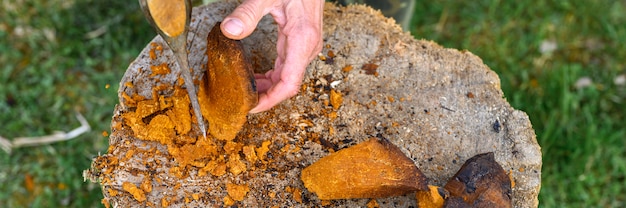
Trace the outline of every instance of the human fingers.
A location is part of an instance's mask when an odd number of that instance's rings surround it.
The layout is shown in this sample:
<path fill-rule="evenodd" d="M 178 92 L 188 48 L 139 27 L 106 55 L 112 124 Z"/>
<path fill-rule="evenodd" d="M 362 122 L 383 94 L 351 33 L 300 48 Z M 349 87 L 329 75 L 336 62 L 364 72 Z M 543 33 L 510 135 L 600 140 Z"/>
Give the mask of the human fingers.
<path fill-rule="evenodd" d="M 288 43 L 292 41 L 287 41 L 286 49 L 280 49 L 289 51 L 284 59 L 279 56 L 276 62 L 274 70 L 269 71 L 265 74 L 256 76 L 257 85 L 260 93 L 259 102 L 256 107 L 251 110 L 250 113 L 258 113 L 269 109 L 283 101 L 297 94 L 300 88 L 307 66 L 314 56 L 310 54 L 317 54 L 321 50 L 321 46 L 317 47 L 317 44 L 311 44 L 306 47 L 300 47 L 300 44 Z M 296 38 L 296 40 L 311 40 L 311 43 L 314 43 L 319 40 L 315 37 L 305 37 L 301 38 Z"/>
<path fill-rule="evenodd" d="M 295 78 L 297 79 L 280 80 L 276 83 L 271 83 L 273 84 L 266 92 L 259 95 L 259 101 L 257 105 L 249 113 L 257 113 L 269 110 L 270 109 L 278 104 L 283 101 L 292 97 L 298 93 L 301 82 L 301 78 Z M 268 81 L 271 79 L 267 79 Z"/>
<path fill-rule="evenodd" d="M 277 56 L 274 69 L 263 75 L 255 75 L 260 95 L 259 102 L 256 107 L 251 110 L 250 113 L 256 113 L 268 110 L 279 103 L 297 94 L 299 90 L 307 66 L 311 61 L 321 50 L 322 44 L 321 40 L 323 0 L 293 0 L 287 1 L 277 9 L 270 12 L 279 26 L 277 45 Z"/>
<path fill-rule="evenodd" d="M 227 37 L 233 39 L 239 40 L 244 38 L 250 35 L 255 29 L 258 23 L 263 16 L 269 13 L 272 9 L 276 7 L 280 4 L 280 0 L 246 0 L 237 7 L 231 14 L 224 18 L 223 22 L 221 26 L 222 33 Z"/>
<path fill-rule="evenodd" d="M 264 94 L 281 80 L 280 76 L 281 74 L 281 70 L 284 68 L 280 66 L 284 63 L 284 62 L 280 55 L 276 58 L 275 63 L 274 69 L 268 71 L 263 74 L 255 74 L 255 79 L 258 93 L 261 94 L 259 95 Z"/>

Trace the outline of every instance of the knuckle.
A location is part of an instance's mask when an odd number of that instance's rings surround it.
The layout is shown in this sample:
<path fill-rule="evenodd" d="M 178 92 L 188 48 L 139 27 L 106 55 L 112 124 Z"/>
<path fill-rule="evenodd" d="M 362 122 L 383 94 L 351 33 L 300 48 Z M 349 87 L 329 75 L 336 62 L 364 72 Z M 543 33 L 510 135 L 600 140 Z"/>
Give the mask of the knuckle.
<path fill-rule="evenodd" d="M 254 5 L 248 4 L 243 4 L 238 7 L 237 7 L 233 13 L 236 13 L 243 21 L 247 21 L 247 22 L 255 20 L 257 15 L 257 12 L 253 6 Z"/>

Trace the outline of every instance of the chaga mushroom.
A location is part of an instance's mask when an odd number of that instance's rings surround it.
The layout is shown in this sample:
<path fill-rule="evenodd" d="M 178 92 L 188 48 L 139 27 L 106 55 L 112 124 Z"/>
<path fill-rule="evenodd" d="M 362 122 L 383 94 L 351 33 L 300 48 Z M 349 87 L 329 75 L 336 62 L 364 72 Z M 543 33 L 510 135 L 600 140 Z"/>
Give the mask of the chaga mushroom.
<path fill-rule="evenodd" d="M 372 139 L 334 153 L 323 158 L 304 169 L 301 174 L 301 179 L 308 190 L 317 194 L 318 198 L 322 200 L 341 199 L 364 198 L 379 198 L 402 195 L 419 190 L 428 190 L 426 178 L 423 174 L 415 165 L 412 160 L 405 156 L 401 150 L 386 139 L 380 139 L 372 138 Z"/>
<path fill-rule="evenodd" d="M 441 187 L 436 186 L 428 185 L 429 190 L 423 191 L 417 191 L 416 194 L 417 203 L 419 208 L 439 208 L 443 207 L 445 200 L 448 199 L 449 195 L 448 191 Z"/>
<path fill-rule="evenodd" d="M 201 104 L 201 111 L 208 121 L 210 134 L 216 138 L 223 140 L 232 140 L 237 134 L 246 121 L 246 117 L 248 113 L 258 102 L 258 96 L 252 67 L 244 54 L 242 44 L 238 41 L 227 38 L 220 31 L 219 21 L 212 29 L 207 38 L 207 48 L 206 53 L 208 57 L 207 68 L 206 74 L 201 81 L 198 94 L 198 98 Z"/>
<path fill-rule="evenodd" d="M 442 208 L 440 207 L 453 208 L 482 207 L 512 207 L 512 202 L 511 198 L 512 190 L 510 178 L 499 164 L 495 160 L 492 152 L 477 155 L 467 160 L 457 173 L 448 182 L 444 187 L 430 186 L 428 191 L 418 191 L 416 194 L 419 208 Z"/>
<path fill-rule="evenodd" d="M 459 171 L 450 179 L 444 187 L 450 193 L 450 197 L 445 202 L 444 207 L 512 207 L 512 202 L 511 198 L 512 192 L 511 182 L 509 177 L 501 166 L 495 161 L 493 152 L 480 154 L 473 157 L 466 161 Z"/>

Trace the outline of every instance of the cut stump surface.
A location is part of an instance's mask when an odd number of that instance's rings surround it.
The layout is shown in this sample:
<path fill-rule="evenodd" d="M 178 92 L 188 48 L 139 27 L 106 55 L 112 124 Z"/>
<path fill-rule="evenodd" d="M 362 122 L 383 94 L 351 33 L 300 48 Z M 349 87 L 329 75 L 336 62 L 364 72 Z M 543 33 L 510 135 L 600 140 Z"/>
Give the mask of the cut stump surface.
<path fill-rule="evenodd" d="M 309 65 L 299 94 L 267 112 L 251 115 L 233 141 L 194 139 L 201 133 L 194 122 L 190 127 L 175 121 L 160 123 L 161 127 L 176 129 L 157 135 L 146 133 L 143 137 L 156 139 L 138 139 L 132 128 L 150 131 L 142 126 L 148 121 L 169 120 L 164 112 L 174 108 L 185 112 L 186 107 L 165 102 L 180 91 L 179 69 L 171 52 L 161 38 L 155 37 L 128 68 L 120 84 L 119 95 L 120 103 L 115 107 L 108 153 L 95 159 L 85 176 L 101 183 L 106 202 L 122 207 L 151 206 L 195 207 L 237 205 L 244 207 L 269 207 L 275 205 L 290 207 L 312 207 L 321 204 L 350 207 L 365 206 L 371 199 L 360 199 L 321 201 L 304 187 L 300 178 L 301 170 L 330 153 L 362 142 L 374 137 L 387 139 L 398 147 L 424 174 L 432 185 L 443 186 L 468 159 L 480 153 L 493 152 L 495 159 L 513 179 L 512 197 L 514 207 L 536 207 L 541 179 L 541 151 L 528 117 L 524 112 L 512 108 L 503 97 L 498 76 L 483 63 L 481 59 L 470 52 L 444 48 L 433 42 L 415 39 L 377 11 L 364 6 L 339 7 L 326 3 L 324 15 L 324 47 L 321 56 Z M 206 38 L 211 28 L 234 9 L 238 1 L 230 0 L 194 8 L 189 37 L 189 59 L 195 81 L 201 79 L 206 63 Z M 270 17 L 264 17 L 252 36 L 242 41 L 246 53 L 257 73 L 271 69 L 276 55 L 276 26 Z M 415 193 L 402 196 L 376 199 L 381 207 L 416 207 Z M 137 110 L 137 100 L 153 100 L 143 103 L 142 113 L 146 115 L 160 114 L 139 119 L 124 116 Z M 173 158 L 174 153 L 190 160 L 180 163 Z M 208 147 L 211 153 L 197 147 Z M 194 151 L 205 156 L 193 155 Z"/>

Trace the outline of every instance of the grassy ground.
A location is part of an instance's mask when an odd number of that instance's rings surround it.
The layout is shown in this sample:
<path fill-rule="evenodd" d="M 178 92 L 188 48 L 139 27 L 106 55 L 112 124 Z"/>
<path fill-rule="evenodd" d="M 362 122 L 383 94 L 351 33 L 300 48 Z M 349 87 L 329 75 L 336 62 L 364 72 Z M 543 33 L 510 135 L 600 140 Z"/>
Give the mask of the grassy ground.
<path fill-rule="evenodd" d="M 433 1 L 417 1 L 412 33 L 415 37 L 433 40 L 447 47 L 469 50 L 482 58 L 484 62 L 499 74 L 506 97 L 514 107 L 528 113 L 535 129 L 544 154 L 543 183 L 540 199 L 541 207 L 626 207 L 626 132 L 622 123 L 625 119 L 626 86 L 615 79 L 626 74 L 626 48 L 626 6 L 624 1 L 595 1 L 575 0 L 564 3 L 560 1 L 461 1 L 437 0 Z M 135 1 L 105 1 L 20 0 L 0 2 L 0 120 L 0 135 L 6 138 L 47 135 L 57 130 L 68 131 L 80 125 L 75 118 L 76 112 L 83 113 L 92 126 L 93 131 L 71 141 L 14 150 L 10 155 L 0 151 L 0 207 L 87 207 L 100 206 L 101 193 L 96 185 L 82 182 L 81 171 L 89 167 L 90 159 L 99 153 L 106 151 L 107 139 L 100 132 L 108 130 L 113 107 L 117 103 L 116 91 L 118 82 L 127 66 L 154 34 L 143 18 Z M 588 78 L 593 82 L 585 87 L 577 87 L 576 82 Z"/>
<path fill-rule="evenodd" d="M 136 1 L 106 1 L 22 0 L 18 1 L 2 1 L 0 8 L 0 98 L 0 135 L 6 138 L 22 136 L 38 136 L 50 134 L 56 130 L 69 131 L 80 125 L 75 116 L 76 112 L 83 114 L 91 125 L 92 131 L 73 140 L 47 145 L 17 149 L 10 155 L 0 151 L 0 207 L 88 207 L 99 206 L 102 195 L 96 184 L 82 182 L 82 170 L 89 168 L 91 158 L 107 149 L 108 142 L 101 132 L 109 130 L 113 107 L 117 102 L 116 92 L 119 81 L 128 65 L 151 38 L 154 33 L 145 20 Z"/>

